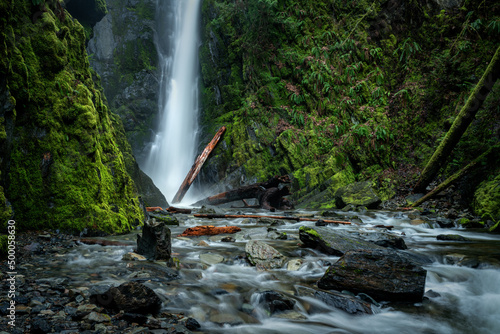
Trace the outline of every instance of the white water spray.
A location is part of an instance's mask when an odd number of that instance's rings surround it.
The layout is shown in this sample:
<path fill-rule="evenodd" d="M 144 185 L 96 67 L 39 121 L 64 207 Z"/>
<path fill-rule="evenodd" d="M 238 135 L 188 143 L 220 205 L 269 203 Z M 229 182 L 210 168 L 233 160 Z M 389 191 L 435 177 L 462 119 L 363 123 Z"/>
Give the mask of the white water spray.
<path fill-rule="evenodd" d="M 153 180 L 156 185 L 170 202 L 171 201 L 191 167 L 194 161 L 196 150 L 198 99 L 198 48 L 199 44 L 198 27 L 200 7 L 200 0 L 175 0 L 169 4 L 175 11 L 174 15 L 168 10 L 162 10 L 163 1 L 160 0 L 159 11 L 163 17 L 158 19 L 167 21 L 174 20 L 172 34 L 159 31 L 159 45 L 160 63 L 162 70 L 160 100 L 160 124 L 150 149 L 143 169 Z M 166 25 L 160 23 L 160 29 L 165 29 Z M 166 46 L 162 52 L 162 44 Z M 161 41 L 162 37 L 168 41 Z"/>

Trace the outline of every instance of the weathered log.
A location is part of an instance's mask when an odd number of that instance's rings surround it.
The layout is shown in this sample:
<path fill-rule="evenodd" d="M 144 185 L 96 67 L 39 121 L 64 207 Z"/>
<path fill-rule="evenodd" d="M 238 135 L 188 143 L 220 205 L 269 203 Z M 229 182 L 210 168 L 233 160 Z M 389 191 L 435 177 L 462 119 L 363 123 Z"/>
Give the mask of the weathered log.
<path fill-rule="evenodd" d="M 191 209 L 187 209 L 172 207 L 168 207 L 167 210 L 168 212 L 173 213 L 178 213 L 189 214 L 193 211 Z"/>
<path fill-rule="evenodd" d="M 424 192 L 429 183 L 433 180 L 460 139 L 467 129 L 471 122 L 475 119 L 475 115 L 482 105 L 500 75 L 500 46 L 499 46 L 489 64 L 482 77 L 470 95 L 467 101 L 455 119 L 450 129 L 434 153 L 422 172 L 418 181 L 414 188 L 414 193 Z"/>
<path fill-rule="evenodd" d="M 216 146 L 227 127 L 222 126 L 215 135 L 212 140 L 205 148 L 202 153 L 198 156 L 193 165 L 172 201 L 172 203 L 177 203 L 181 201 L 191 185 L 194 181 L 204 163 L 210 154 Z"/>
<path fill-rule="evenodd" d="M 210 225 L 206 226 L 196 226 L 191 228 L 187 228 L 183 233 L 178 235 L 183 237 L 190 236 L 213 235 L 229 233 L 235 233 L 241 231 L 241 228 L 234 226 L 227 226 L 217 227 Z"/>
<path fill-rule="evenodd" d="M 269 189 L 276 188 L 282 183 L 290 183 L 290 179 L 288 175 L 283 176 L 275 176 L 265 182 L 257 183 L 232 190 L 208 197 L 193 204 L 193 206 L 212 205 L 217 205 L 245 199 L 254 198 L 259 200 L 261 207 L 264 202 L 268 207 L 268 209 L 272 207 L 280 207 L 280 199 L 275 197 L 280 194 L 283 196 L 289 193 L 289 188 L 285 190 L 280 190 L 278 194 L 275 190 L 271 192 L 266 196 L 266 200 L 262 201 L 264 195 Z"/>
<path fill-rule="evenodd" d="M 300 217 L 290 216 L 279 216 L 257 215 L 240 215 L 218 214 L 195 214 L 192 216 L 200 218 L 217 219 L 229 218 L 227 219 L 238 218 L 263 218 L 280 219 L 285 220 L 306 221 L 316 221 L 319 219 L 311 218 Z M 322 219 L 325 223 L 338 224 L 351 224 L 351 222 L 340 221 L 332 220 L 328 220 Z"/>

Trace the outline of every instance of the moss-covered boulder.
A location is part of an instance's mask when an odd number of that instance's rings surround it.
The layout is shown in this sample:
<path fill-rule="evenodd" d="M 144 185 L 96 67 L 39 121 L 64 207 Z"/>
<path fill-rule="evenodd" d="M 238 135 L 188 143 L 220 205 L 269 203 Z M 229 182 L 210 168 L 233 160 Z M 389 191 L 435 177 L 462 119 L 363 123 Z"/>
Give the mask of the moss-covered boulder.
<path fill-rule="evenodd" d="M 380 198 L 376 194 L 372 187 L 372 183 L 369 181 L 362 182 L 358 182 L 350 184 L 345 187 L 341 188 L 336 192 L 335 197 L 337 208 L 342 208 L 349 204 L 355 206 L 364 206 L 370 209 L 376 209 L 381 202 Z"/>
<path fill-rule="evenodd" d="M 143 216 L 132 180 L 127 172 L 123 155 L 117 143 L 117 131 L 105 102 L 102 91 L 95 85 L 85 49 L 85 36 L 83 26 L 60 7 L 48 5 L 41 10 L 30 1 L 7 0 L 0 3 L 0 76 L 6 78 L 5 89 L 9 97 L 0 108 L 9 110 L 0 122 L 5 130 L 0 140 L 1 156 L 1 184 L 12 207 L 18 229 L 57 228 L 69 231 L 96 230 L 112 233 L 122 233 L 143 222 Z"/>
<path fill-rule="evenodd" d="M 497 173 L 496 177 L 492 179 L 483 181 L 474 193 L 473 208 L 476 214 L 480 216 L 485 220 L 492 220 L 495 222 L 500 222 L 500 173 Z M 497 230 L 498 223 L 490 230 Z"/>

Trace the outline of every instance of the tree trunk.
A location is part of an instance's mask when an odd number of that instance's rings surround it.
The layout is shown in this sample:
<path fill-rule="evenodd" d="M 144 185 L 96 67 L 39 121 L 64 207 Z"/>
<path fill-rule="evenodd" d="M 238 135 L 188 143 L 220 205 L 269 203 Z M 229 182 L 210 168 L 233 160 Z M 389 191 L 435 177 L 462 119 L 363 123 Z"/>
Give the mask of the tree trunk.
<path fill-rule="evenodd" d="M 229 218 L 227 219 L 238 218 L 257 218 L 255 219 L 263 218 L 280 219 L 284 220 L 307 221 L 316 221 L 321 220 L 325 223 L 338 224 L 351 224 L 351 222 L 331 220 L 326 219 L 312 218 L 299 217 L 291 216 L 276 216 L 258 215 L 254 215 L 244 214 L 240 215 L 218 214 L 195 214 L 192 216 L 200 218 L 217 219 Z"/>
<path fill-rule="evenodd" d="M 278 203 L 279 208 L 279 200 L 276 202 L 276 195 L 280 195 L 283 196 L 289 194 L 289 189 L 285 190 L 275 191 L 270 192 L 265 198 L 264 202 L 262 200 L 267 191 L 274 188 L 278 189 L 280 183 L 290 183 L 290 178 L 286 175 L 284 176 L 275 176 L 267 181 L 265 182 L 257 183 L 232 190 L 208 197 L 191 205 L 194 206 L 199 206 L 208 204 L 211 205 L 217 205 L 245 199 L 254 198 L 258 199 L 262 208 L 263 203 L 265 203 L 269 208 Z"/>
<path fill-rule="evenodd" d="M 414 188 L 414 192 L 425 192 L 425 189 L 437 174 L 443 165 L 455 146 L 474 118 L 477 112 L 488 95 L 493 86 L 500 75 L 500 47 L 498 47 L 483 76 L 470 95 L 469 98 L 457 116 L 452 126 L 436 150 L 424 169 Z"/>
<path fill-rule="evenodd" d="M 456 173 L 455 173 L 427 194 L 412 204 L 411 207 L 416 207 L 433 197 L 437 194 L 446 189 L 468 172 L 475 167 L 486 158 L 487 158 L 489 154 L 500 148 L 497 144 L 494 146 L 489 148 L 486 152 L 482 154 Z"/>
<path fill-rule="evenodd" d="M 191 185 L 195 179 L 204 163 L 217 144 L 227 127 L 223 126 L 218 131 L 210 143 L 206 147 L 203 151 L 197 158 L 191 169 L 173 199 L 172 203 L 177 203 L 181 201 Z"/>

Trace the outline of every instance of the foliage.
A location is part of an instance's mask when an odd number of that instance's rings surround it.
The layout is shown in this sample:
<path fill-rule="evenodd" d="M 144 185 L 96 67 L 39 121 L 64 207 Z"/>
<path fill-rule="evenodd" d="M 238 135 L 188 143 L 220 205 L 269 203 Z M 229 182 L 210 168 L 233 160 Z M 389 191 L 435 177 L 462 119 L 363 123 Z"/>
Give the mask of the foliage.
<path fill-rule="evenodd" d="M 246 139 L 243 146 L 236 140 L 229 142 L 227 147 L 232 153 L 224 153 L 225 157 L 252 157 L 252 164 L 261 159 L 258 175 L 265 179 L 278 171 L 305 177 L 303 172 L 314 160 L 323 163 L 333 157 L 344 156 L 344 166 L 351 165 L 359 178 L 376 177 L 375 173 L 402 165 L 421 165 L 430 154 L 437 138 L 445 131 L 446 120 L 452 116 L 471 87 L 467 82 L 475 82 L 482 72 L 493 46 L 499 42 L 497 12 L 500 5 L 468 0 L 461 8 L 440 11 L 413 1 L 390 12 L 383 1 L 334 2 L 281 0 L 237 1 L 203 1 L 203 45 L 201 51 L 204 108 L 203 122 L 214 127 L 237 120 L 241 125 L 256 122 L 267 127 L 275 127 L 275 137 L 250 137 L 244 132 L 239 133 Z M 220 161 L 220 174 L 226 176 L 241 166 L 250 174 L 255 169 L 243 158 L 235 164 L 225 158 Z M 275 156 L 269 156 L 266 150 L 253 150 L 254 143 L 268 148 Z M 465 157 L 455 158 L 457 165 L 462 165 Z M 295 155 L 298 150 L 305 156 L 300 158 Z M 362 172 L 373 169 L 373 174 Z"/>

